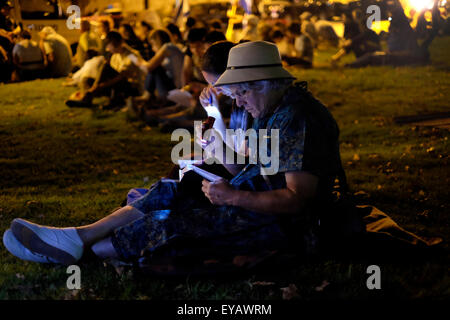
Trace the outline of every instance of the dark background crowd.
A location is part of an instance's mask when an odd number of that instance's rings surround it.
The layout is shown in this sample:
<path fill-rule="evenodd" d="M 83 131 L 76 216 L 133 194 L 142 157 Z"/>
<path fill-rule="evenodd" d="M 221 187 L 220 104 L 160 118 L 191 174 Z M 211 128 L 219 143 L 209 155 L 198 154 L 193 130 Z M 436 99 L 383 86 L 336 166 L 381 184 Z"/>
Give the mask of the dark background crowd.
<path fill-rule="evenodd" d="M 215 42 L 229 40 L 234 43 L 259 40 L 270 41 L 278 46 L 284 64 L 304 68 L 314 68 L 314 52 L 323 48 L 335 48 L 336 52 L 329 61 L 331 66 L 336 66 L 344 55 L 353 53 L 356 59 L 345 67 L 360 67 L 370 65 L 389 65 L 422 64 L 429 62 L 428 46 L 436 35 L 449 33 L 449 22 L 448 9 L 438 7 L 439 0 L 434 7 L 420 12 L 413 28 L 400 3 L 393 0 L 383 8 L 383 13 L 390 21 L 388 32 L 377 33 L 365 26 L 368 16 L 362 7 L 336 7 L 334 12 L 319 11 L 312 7 L 296 13 L 278 12 L 277 16 L 261 7 L 259 14 L 245 14 L 239 18 L 230 18 L 227 23 L 222 19 L 208 19 L 208 12 L 197 12 L 183 20 L 168 17 L 164 19 L 163 28 L 154 26 L 150 21 L 131 19 L 112 19 L 108 16 L 98 20 L 81 19 L 78 43 L 72 44 L 49 25 L 39 31 L 39 39 L 32 39 L 31 33 L 25 28 L 20 28 L 11 18 L 12 2 L 2 0 L 0 15 L 0 48 L 1 82 L 11 82 L 45 78 L 67 77 L 66 85 L 78 86 L 78 90 L 66 102 L 69 107 L 90 107 L 94 97 L 105 96 L 109 98 L 109 103 L 105 108 L 118 109 L 128 104 L 132 104 L 136 112 L 148 122 L 158 121 L 158 116 L 179 113 L 196 117 L 202 117 L 202 110 L 196 102 L 202 90 L 208 85 L 201 72 L 201 59 L 208 47 Z M 166 109 L 163 113 L 153 110 L 175 105 L 169 94 L 175 89 L 189 93 L 183 108 Z M 339 37 L 333 24 L 332 15 L 340 14 L 344 30 L 343 36 Z"/>

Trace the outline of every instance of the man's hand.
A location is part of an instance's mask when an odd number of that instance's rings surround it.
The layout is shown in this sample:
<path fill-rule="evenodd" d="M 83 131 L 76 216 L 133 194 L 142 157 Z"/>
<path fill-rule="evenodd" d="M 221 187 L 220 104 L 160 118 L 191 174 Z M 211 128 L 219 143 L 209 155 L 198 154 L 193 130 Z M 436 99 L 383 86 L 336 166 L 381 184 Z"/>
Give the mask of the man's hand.
<path fill-rule="evenodd" d="M 211 203 L 215 205 L 232 205 L 236 190 L 224 179 L 219 180 L 214 182 L 210 182 L 206 180 L 202 180 L 202 190 Z"/>

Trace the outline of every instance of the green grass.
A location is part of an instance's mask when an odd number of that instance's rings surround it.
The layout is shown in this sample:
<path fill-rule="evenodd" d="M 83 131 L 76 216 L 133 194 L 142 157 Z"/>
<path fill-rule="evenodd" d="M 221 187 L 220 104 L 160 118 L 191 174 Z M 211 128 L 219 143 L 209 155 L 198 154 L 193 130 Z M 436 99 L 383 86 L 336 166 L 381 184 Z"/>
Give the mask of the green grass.
<path fill-rule="evenodd" d="M 44 80 L 0 86 L 0 231 L 6 230 L 14 217 L 22 217 L 40 223 L 58 226 L 81 225 L 95 221 L 118 207 L 130 188 L 148 186 L 168 170 L 170 158 L 170 135 L 129 120 L 126 114 L 82 109 L 68 109 L 63 102 L 73 90 L 61 86 L 62 80 Z M 432 65 L 421 67 L 375 67 L 353 70 L 320 68 L 311 70 L 292 70 L 298 78 L 309 82 L 309 89 L 330 108 L 341 128 L 341 148 L 343 160 L 353 192 L 363 191 L 368 195 L 365 202 L 376 206 L 390 215 L 403 227 L 420 235 L 442 237 L 449 240 L 449 131 L 396 125 L 392 117 L 430 112 L 448 111 L 450 96 L 449 60 L 450 38 L 437 38 L 432 45 Z M 265 274 L 258 273 L 228 279 L 197 279 L 189 277 L 180 279 L 135 278 L 130 274 L 117 275 L 113 269 L 98 262 L 82 264 L 82 289 L 74 293 L 66 289 L 67 276 L 65 267 L 42 265 L 20 261 L 0 246 L 0 299 L 282 299 L 281 288 L 293 283 L 298 287 L 298 299 L 351 298 L 450 298 L 448 256 L 442 257 L 441 261 L 421 261 L 407 265 L 393 262 L 380 263 L 382 270 L 382 290 L 375 292 L 367 290 L 365 284 L 367 263 L 356 260 L 351 262 L 334 259 L 301 263 L 291 269 Z M 332 52 L 326 51 L 315 56 L 319 65 L 324 65 Z M 314 290 L 325 280 L 331 283 L 322 291 Z M 251 285 L 256 281 L 272 281 L 270 286 Z"/>

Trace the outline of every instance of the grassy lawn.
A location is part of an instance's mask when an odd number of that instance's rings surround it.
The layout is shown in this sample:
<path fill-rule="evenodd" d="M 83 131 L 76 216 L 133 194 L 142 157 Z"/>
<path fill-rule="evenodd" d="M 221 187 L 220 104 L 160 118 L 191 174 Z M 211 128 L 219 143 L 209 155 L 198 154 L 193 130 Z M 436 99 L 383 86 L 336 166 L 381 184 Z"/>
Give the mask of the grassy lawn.
<path fill-rule="evenodd" d="M 67 108 L 63 102 L 74 89 L 61 87 L 62 80 L 45 80 L 0 86 L 0 230 L 2 234 L 14 217 L 22 217 L 42 224 L 66 226 L 87 224 L 105 216 L 119 206 L 130 187 L 147 187 L 167 171 L 170 159 L 171 137 L 141 123 L 128 121 L 126 113 Z M 375 67 L 353 70 L 319 68 L 311 70 L 292 70 L 298 78 L 309 82 L 309 89 L 329 107 L 341 127 L 341 151 L 352 192 L 364 191 L 366 203 L 376 206 L 394 218 L 403 228 L 424 236 L 439 236 L 448 241 L 449 233 L 449 131 L 395 124 L 392 117 L 450 110 L 450 63 L 448 56 L 450 41 L 449 37 L 435 39 L 432 45 L 432 65 L 424 67 Z M 409 264 L 383 262 L 379 264 L 382 271 L 382 290 L 370 291 L 365 286 L 367 262 L 358 261 L 322 260 L 302 263 L 291 269 L 265 274 L 256 273 L 232 279 L 173 279 L 135 278 L 129 273 L 118 275 L 113 268 L 98 262 L 82 264 L 82 290 L 73 292 L 66 289 L 66 267 L 42 265 L 20 261 L 0 246 L 0 299 L 282 299 L 282 288 L 294 283 L 298 290 L 296 299 L 349 298 L 450 298 L 449 256 Z M 317 56 L 318 65 L 324 65 L 332 52 L 321 52 Z M 316 290 L 324 281 L 330 283 L 322 290 Z M 272 282 L 268 285 L 258 285 L 257 281 Z"/>

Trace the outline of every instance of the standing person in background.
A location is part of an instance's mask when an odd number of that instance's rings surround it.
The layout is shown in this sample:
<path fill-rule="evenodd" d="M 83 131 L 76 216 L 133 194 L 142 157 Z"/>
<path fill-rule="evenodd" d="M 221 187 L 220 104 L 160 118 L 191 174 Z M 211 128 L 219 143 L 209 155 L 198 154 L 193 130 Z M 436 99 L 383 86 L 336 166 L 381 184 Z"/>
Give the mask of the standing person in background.
<path fill-rule="evenodd" d="M 80 68 L 82 67 L 87 59 L 87 54 L 88 50 L 94 50 L 100 53 L 102 44 L 100 38 L 91 30 L 91 26 L 89 20 L 81 20 L 81 35 L 78 44 L 75 56 L 75 62 L 77 67 Z"/>
<path fill-rule="evenodd" d="M 72 55 L 71 48 L 67 40 L 56 32 L 52 27 L 47 26 L 42 29 L 43 30 L 39 33 L 40 37 L 40 46 L 44 53 L 44 62 L 48 69 L 50 77 L 60 77 L 67 76 L 71 72 L 72 68 Z"/>
<path fill-rule="evenodd" d="M 31 40 L 31 34 L 25 30 L 20 33 L 20 40 L 15 45 L 13 49 L 13 61 L 16 67 L 17 79 L 21 81 L 27 80 L 31 80 L 45 76 L 44 75 L 44 55 L 39 46 L 37 42 Z"/>

